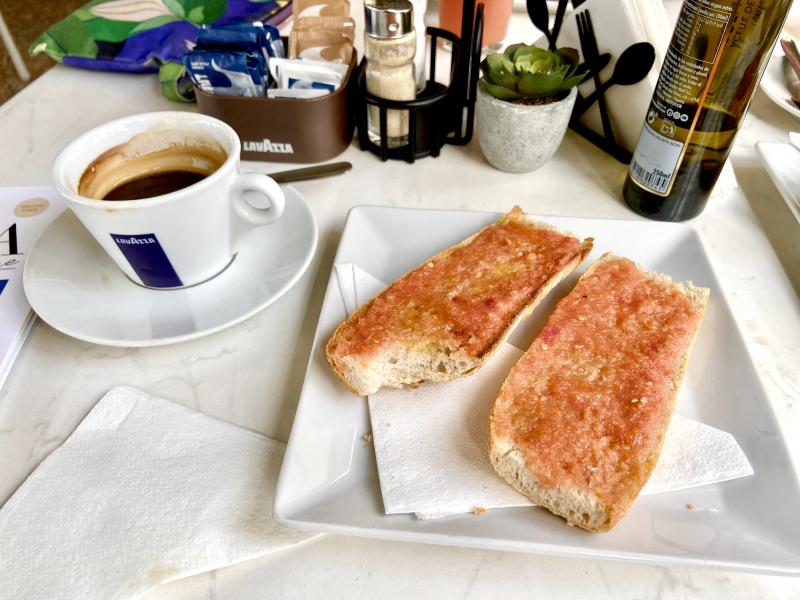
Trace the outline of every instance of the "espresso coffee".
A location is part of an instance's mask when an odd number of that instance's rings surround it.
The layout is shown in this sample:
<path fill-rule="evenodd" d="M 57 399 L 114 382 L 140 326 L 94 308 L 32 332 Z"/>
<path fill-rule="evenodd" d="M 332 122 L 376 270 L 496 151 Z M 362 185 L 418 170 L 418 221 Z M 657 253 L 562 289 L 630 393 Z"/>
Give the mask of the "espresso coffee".
<path fill-rule="evenodd" d="M 150 198 L 170 193 L 187 187 L 204 179 L 206 175 L 194 172 L 180 171 L 172 171 L 131 180 L 122 184 L 108 192 L 102 199 L 120 201 Z"/>
<path fill-rule="evenodd" d="M 85 197 L 100 200 L 124 201 L 151 198 L 174 192 L 192 185 L 206 178 L 222 166 L 227 159 L 227 154 L 218 141 L 205 132 L 172 127 L 155 126 L 106 151 L 92 161 L 82 174 L 78 187 L 78 193 Z"/>

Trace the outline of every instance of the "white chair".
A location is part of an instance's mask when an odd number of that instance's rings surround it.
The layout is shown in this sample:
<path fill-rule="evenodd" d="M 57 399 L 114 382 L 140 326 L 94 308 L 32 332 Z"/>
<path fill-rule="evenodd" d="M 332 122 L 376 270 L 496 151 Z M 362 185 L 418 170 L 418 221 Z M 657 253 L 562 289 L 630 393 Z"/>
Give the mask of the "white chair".
<path fill-rule="evenodd" d="M 0 12 L 0 36 L 9 54 L 19 77 L 24 81 L 28 81 L 30 78 L 30 74 L 25 65 L 8 28 Z"/>

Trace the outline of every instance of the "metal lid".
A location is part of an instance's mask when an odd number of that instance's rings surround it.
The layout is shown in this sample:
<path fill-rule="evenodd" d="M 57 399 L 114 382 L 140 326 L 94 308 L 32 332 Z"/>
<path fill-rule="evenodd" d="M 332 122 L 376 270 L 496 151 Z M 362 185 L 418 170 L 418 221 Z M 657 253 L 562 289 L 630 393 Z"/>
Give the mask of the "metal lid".
<path fill-rule="evenodd" d="M 401 37 L 413 31 L 413 6 L 409 0 L 365 0 L 364 4 L 365 16 L 365 28 L 368 35 L 378 38 L 396 38 Z"/>

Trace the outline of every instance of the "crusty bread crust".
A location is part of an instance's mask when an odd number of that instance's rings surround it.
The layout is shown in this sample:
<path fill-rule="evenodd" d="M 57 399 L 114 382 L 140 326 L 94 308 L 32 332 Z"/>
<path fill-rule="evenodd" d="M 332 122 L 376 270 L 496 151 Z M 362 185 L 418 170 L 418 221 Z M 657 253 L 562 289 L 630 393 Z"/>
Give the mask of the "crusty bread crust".
<path fill-rule="evenodd" d="M 412 385 L 426 381 L 448 381 L 474 372 L 495 354 L 519 322 L 530 314 L 538 304 L 560 281 L 574 270 L 592 250 L 593 238 L 586 238 L 582 243 L 580 250 L 561 270 L 553 274 L 537 291 L 533 298 L 512 318 L 505 324 L 501 334 L 481 356 L 472 356 L 464 352 L 447 351 L 446 355 L 432 357 L 430 347 L 423 350 L 408 348 L 404 349 L 404 354 L 411 358 L 410 363 L 415 372 L 412 382 L 399 380 L 389 377 L 379 377 L 379 387 L 390 387 L 401 388 L 405 385 Z M 338 326 L 326 347 L 326 357 L 333 372 L 356 396 L 365 396 L 378 390 L 375 385 L 376 373 L 365 374 L 363 368 L 351 361 L 347 372 L 338 366 L 335 357 L 346 326 L 361 319 L 366 313 L 375 298 L 358 308 L 348 319 Z M 457 244 L 446 248 L 407 272 L 396 281 L 401 281 L 428 263 L 438 261 L 452 254 L 456 249 L 469 245 L 486 229 L 496 224 L 491 224 Z M 520 207 L 516 206 L 498 222 L 515 222 L 553 231 L 565 235 L 570 235 L 548 224 L 537 221 L 528 216 Z M 423 365 L 431 363 L 444 364 L 448 367 L 444 371 L 427 368 Z M 372 375 L 372 381 L 367 380 Z"/>
<path fill-rule="evenodd" d="M 488 446 L 489 459 L 496 471 L 513 487 L 537 504 L 566 519 L 568 523 L 593 532 L 609 531 L 628 511 L 652 472 L 662 448 L 668 426 L 668 422 L 658 431 L 654 451 L 643 471 L 644 475 L 640 486 L 626 489 L 611 504 L 605 504 L 596 496 L 586 491 L 559 487 L 558 483 L 551 486 L 543 486 L 526 464 L 526 451 L 514 445 L 511 431 L 499 429 L 495 422 L 495 412 L 500 395 L 490 415 Z M 701 320 L 706 308 L 709 292 L 707 288 L 696 287 L 690 282 L 673 282 L 669 276 L 653 272 L 643 272 L 648 279 L 677 291 L 689 299 Z M 699 323 L 682 354 L 679 368 L 673 377 L 670 385 L 669 414 L 673 413 L 677 396 L 699 328 Z M 606 253 L 589 267 L 578 282 L 589 277 L 605 262 L 619 260 L 614 254 Z"/>

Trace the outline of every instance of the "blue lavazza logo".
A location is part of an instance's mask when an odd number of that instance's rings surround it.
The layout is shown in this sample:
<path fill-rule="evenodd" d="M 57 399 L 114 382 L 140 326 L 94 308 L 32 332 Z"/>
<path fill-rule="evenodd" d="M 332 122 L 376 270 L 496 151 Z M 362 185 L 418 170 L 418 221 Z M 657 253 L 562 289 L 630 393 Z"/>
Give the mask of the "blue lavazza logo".
<path fill-rule="evenodd" d="M 134 235 L 114 234 L 110 235 L 135 272 L 146 286 L 158 288 L 166 288 L 179 287 L 183 285 L 157 239 L 154 233 Z"/>
<path fill-rule="evenodd" d="M 113 238 L 117 244 L 136 245 L 141 245 L 154 244 L 158 243 L 154 237 L 144 238 L 139 238 L 133 237 L 127 238 L 118 236 Z"/>

